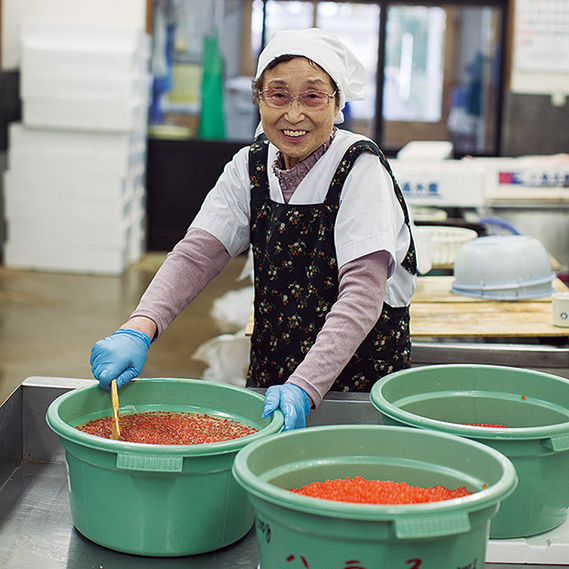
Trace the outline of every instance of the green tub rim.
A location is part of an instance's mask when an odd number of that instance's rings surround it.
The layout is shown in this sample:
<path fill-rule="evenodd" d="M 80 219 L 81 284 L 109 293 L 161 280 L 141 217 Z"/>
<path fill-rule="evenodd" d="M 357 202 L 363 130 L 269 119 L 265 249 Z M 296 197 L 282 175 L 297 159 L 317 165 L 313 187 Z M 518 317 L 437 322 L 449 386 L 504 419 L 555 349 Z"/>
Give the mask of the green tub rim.
<path fill-rule="evenodd" d="M 281 411 L 277 410 L 269 420 L 269 424 L 256 433 L 228 441 L 196 445 L 160 445 L 136 443 L 131 443 L 107 439 L 84 433 L 63 421 L 59 413 L 60 407 L 79 392 L 100 390 L 99 384 L 74 389 L 60 396 L 51 403 L 46 414 L 46 420 L 51 429 L 59 436 L 74 443 L 93 449 L 111 452 L 131 452 L 135 454 L 144 454 L 192 457 L 215 455 L 238 452 L 243 446 L 265 437 L 280 432 L 284 424 L 284 417 Z M 263 402 L 264 396 L 249 389 L 227 384 L 197 379 L 173 378 L 140 378 L 131 380 L 128 385 L 151 381 L 156 384 L 162 382 L 175 382 L 195 385 L 205 384 L 214 389 L 237 391 Z M 212 411 L 216 402 L 212 401 Z M 109 392 L 109 406 L 111 396 Z"/>
<path fill-rule="evenodd" d="M 386 376 L 374 384 L 370 392 L 370 399 L 375 408 L 388 417 L 415 427 L 449 433 L 470 438 L 492 440 L 496 441 L 523 440 L 560 439 L 562 450 L 569 449 L 569 438 L 565 441 L 569 433 L 569 410 L 568 421 L 554 424 L 535 427 L 509 427 L 505 428 L 487 427 L 477 427 L 429 418 L 406 411 L 386 399 L 381 391 L 392 381 L 397 381 L 406 376 L 412 376 L 424 370 L 436 372 L 438 370 L 460 369 L 510 372 L 525 376 L 542 377 L 550 381 L 566 384 L 569 391 L 569 380 L 552 374 L 508 366 L 477 364 L 437 364 L 412 368 L 395 372 Z"/>
<path fill-rule="evenodd" d="M 254 496 L 285 508 L 321 516 L 374 521 L 390 521 L 397 517 L 417 517 L 437 514 L 448 515 L 481 510 L 502 501 L 514 492 L 518 481 L 516 471 L 511 461 L 501 453 L 481 443 L 446 433 L 395 426 L 377 425 L 329 425 L 284 432 L 268 439 L 257 441 L 240 450 L 235 459 L 233 466 L 233 474 L 238 483 Z M 328 501 L 294 494 L 256 476 L 246 464 L 250 455 L 260 447 L 287 438 L 294 444 L 294 437 L 300 438 L 311 432 L 340 431 L 348 430 L 356 437 L 359 430 L 377 430 L 381 430 L 411 434 L 418 439 L 425 438 L 446 439 L 478 450 L 493 457 L 503 469 L 503 475 L 498 482 L 469 496 L 426 504 L 392 506 Z"/>

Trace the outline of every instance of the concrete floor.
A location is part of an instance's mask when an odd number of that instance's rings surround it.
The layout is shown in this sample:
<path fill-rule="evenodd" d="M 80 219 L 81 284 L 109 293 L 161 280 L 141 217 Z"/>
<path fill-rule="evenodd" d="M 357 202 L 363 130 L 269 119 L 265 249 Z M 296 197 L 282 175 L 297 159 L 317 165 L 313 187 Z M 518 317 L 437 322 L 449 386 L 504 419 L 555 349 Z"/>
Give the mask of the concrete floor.
<path fill-rule="evenodd" d="M 12 270 L 0 267 L 0 402 L 4 401 L 13 390 L 26 378 L 33 376 L 92 378 L 89 362 L 91 348 L 97 340 L 110 334 L 126 320 L 166 255 L 152 252 L 119 277 L 96 276 Z M 199 378 L 207 365 L 191 358 L 196 348 L 205 341 L 222 333 L 219 324 L 210 314 L 214 300 L 229 291 L 250 285 L 249 280 L 237 281 L 246 258 L 242 256 L 231 261 L 221 274 L 211 281 L 201 294 L 173 323 L 149 352 L 142 377 L 172 377 Z"/>

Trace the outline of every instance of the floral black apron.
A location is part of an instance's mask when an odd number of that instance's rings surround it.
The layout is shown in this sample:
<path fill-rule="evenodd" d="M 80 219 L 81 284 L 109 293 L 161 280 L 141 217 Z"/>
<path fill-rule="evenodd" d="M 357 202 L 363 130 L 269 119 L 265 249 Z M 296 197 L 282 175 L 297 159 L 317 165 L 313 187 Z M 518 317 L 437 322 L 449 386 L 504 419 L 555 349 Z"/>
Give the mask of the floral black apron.
<path fill-rule="evenodd" d="M 323 204 L 293 205 L 277 203 L 270 199 L 267 167 L 268 141 L 255 143 L 251 146 L 249 156 L 249 169 L 251 180 L 251 241 L 254 260 L 255 320 L 251 343 L 251 361 L 247 385 L 264 387 L 284 383 L 294 371 L 314 343 L 327 315 L 338 296 L 338 271 L 334 239 L 334 229 L 343 183 L 360 152 L 368 151 L 377 155 L 392 177 L 396 194 L 405 216 L 405 223 L 409 225 L 407 208 L 400 190 L 382 153 L 374 143 L 362 140 L 357 142 L 348 149 L 339 164 Z M 397 370 L 408 368 L 410 364 L 409 307 L 392 308 L 384 303 L 379 320 L 335 381 L 331 389 L 335 391 L 368 391 L 380 377 Z M 412 240 L 402 266 L 412 274 L 416 274 L 416 260 L 414 244 Z"/>

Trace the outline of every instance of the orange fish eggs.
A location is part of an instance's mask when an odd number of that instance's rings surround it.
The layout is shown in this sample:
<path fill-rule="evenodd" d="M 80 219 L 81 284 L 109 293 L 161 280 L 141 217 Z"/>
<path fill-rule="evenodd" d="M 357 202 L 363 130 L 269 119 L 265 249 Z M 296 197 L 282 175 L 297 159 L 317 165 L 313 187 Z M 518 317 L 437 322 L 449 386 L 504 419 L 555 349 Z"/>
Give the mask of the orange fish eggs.
<path fill-rule="evenodd" d="M 256 429 L 232 419 L 217 417 L 205 414 L 185 412 L 174 412 L 156 411 L 129 414 L 121 417 L 120 422 L 121 440 L 127 442 L 164 445 L 184 445 L 203 444 L 219 442 L 240 438 L 255 433 Z M 88 422 L 75 428 L 85 433 L 105 438 L 110 438 L 111 432 L 112 417 L 102 417 Z"/>
<path fill-rule="evenodd" d="M 426 503 L 452 499 L 467 496 L 471 494 L 464 486 L 451 490 L 439 485 L 425 488 L 409 485 L 404 482 L 400 482 L 377 480 L 368 480 L 359 476 L 351 478 L 337 479 L 322 482 L 316 481 L 302 487 L 290 489 L 291 493 L 328 500 L 381 505 L 394 505 Z"/>

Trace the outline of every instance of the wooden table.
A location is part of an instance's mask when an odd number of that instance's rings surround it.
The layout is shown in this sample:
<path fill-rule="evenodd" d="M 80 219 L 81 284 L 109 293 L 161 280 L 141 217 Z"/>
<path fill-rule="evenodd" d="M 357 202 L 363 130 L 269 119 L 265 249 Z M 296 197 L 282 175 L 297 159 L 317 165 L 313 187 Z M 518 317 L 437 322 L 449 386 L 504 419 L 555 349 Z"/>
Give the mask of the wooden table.
<path fill-rule="evenodd" d="M 533 337 L 569 337 L 569 328 L 552 326 L 551 296 L 530 300 L 502 301 L 491 301 L 457 295 L 451 292 L 454 276 L 442 276 L 432 277 L 426 276 L 417 278 L 417 287 L 411 302 L 410 312 L 411 316 L 410 332 L 413 339 L 424 337 Z M 553 283 L 555 290 L 568 292 L 569 288 L 556 278 Z M 245 334 L 251 335 L 253 330 L 254 314 L 252 310 Z"/>
<path fill-rule="evenodd" d="M 501 301 L 492 301 L 457 295 L 451 292 L 454 276 L 442 276 L 432 277 L 426 276 L 417 278 L 417 287 L 411 302 L 411 338 L 424 337 L 538 337 L 569 337 L 569 328 L 553 327 L 552 318 L 551 296 L 529 300 Z M 562 281 L 555 279 L 553 283 L 555 290 L 568 292 L 569 288 Z"/>

